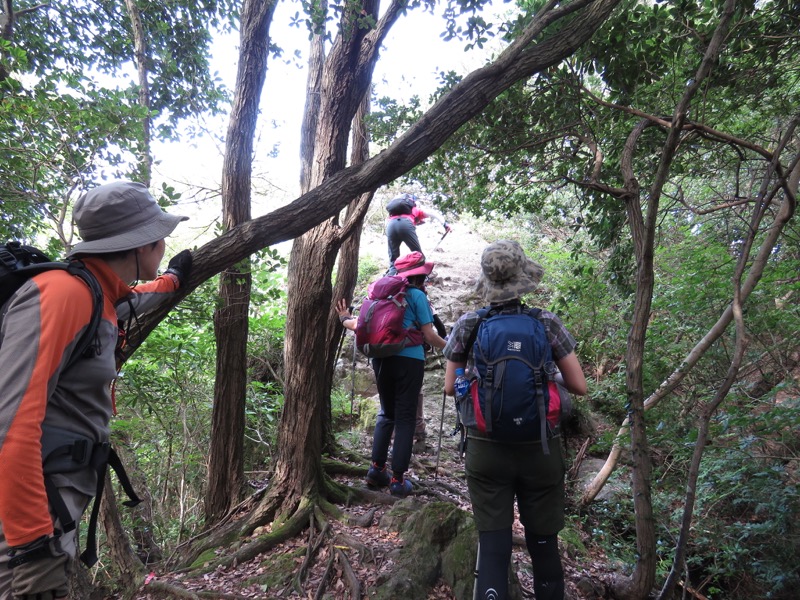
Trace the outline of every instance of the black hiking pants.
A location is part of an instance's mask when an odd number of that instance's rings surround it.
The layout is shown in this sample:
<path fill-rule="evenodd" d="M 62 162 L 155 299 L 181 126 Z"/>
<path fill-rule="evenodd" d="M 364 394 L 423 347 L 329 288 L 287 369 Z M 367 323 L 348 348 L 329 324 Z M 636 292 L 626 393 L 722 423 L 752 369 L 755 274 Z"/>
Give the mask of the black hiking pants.
<path fill-rule="evenodd" d="M 402 356 L 392 356 L 385 358 L 375 358 L 372 362 L 380 398 L 381 409 L 378 415 L 373 440 L 372 461 L 380 466 L 386 464 L 389 446 L 394 433 L 394 442 L 392 456 L 392 470 L 396 477 L 408 470 L 412 450 L 418 400 L 423 381 L 425 361 Z"/>

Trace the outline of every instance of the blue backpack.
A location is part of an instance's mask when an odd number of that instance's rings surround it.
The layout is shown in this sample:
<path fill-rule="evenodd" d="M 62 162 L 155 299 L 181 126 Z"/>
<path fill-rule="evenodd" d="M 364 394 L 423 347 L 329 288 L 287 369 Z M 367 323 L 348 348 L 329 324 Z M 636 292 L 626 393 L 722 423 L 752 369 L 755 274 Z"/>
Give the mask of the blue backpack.
<path fill-rule="evenodd" d="M 549 454 L 547 439 L 559 424 L 562 417 L 562 394 L 554 379 L 557 371 L 546 330 L 540 319 L 541 309 L 528 309 L 521 304 L 515 314 L 502 314 L 491 308 L 484 308 L 478 311 L 479 319 L 468 340 L 466 352 L 472 351 L 476 374 L 471 377 L 468 396 L 456 399 L 461 420 L 464 425 L 497 440 L 511 442 L 541 441 L 544 453 Z"/>

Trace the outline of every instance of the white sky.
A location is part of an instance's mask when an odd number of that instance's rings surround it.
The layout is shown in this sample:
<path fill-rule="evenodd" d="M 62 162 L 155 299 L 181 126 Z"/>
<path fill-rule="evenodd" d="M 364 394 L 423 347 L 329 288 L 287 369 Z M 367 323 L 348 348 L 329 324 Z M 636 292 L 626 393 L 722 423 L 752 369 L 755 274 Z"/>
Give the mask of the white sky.
<path fill-rule="evenodd" d="M 296 3 L 281 2 L 277 7 L 272 29 L 273 43 L 285 50 L 281 58 L 270 57 L 256 142 L 255 189 L 253 200 L 253 217 L 259 216 L 296 197 L 299 177 L 299 135 L 304 101 L 308 41 L 306 29 L 288 26 L 289 18 L 299 8 Z M 425 106 L 437 86 L 440 71 L 454 70 L 463 75 L 480 66 L 489 50 L 464 51 L 465 42 L 456 40 L 445 42 L 439 37 L 445 26 L 441 16 L 423 12 L 418 9 L 400 17 L 385 40 L 373 79 L 378 97 L 389 96 L 405 101 L 417 93 Z M 223 146 L 208 136 L 198 139 L 153 148 L 159 164 L 155 167 L 154 184 L 164 180 L 181 189 L 188 185 L 218 190 L 221 173 Z M 235 84 L 238 38 L 238 34 L 218 40 L 213 49 L 212 67 L 232 92 Z M 180 212 L 192 216 L 192 227 L 198 240 L 209 235 L 206 226 L 220 215 L 219 197 L 195 208 L 193 200 L 185 193 Z M 204 124 L 222 140 L 227 124 L 226 117 Z M 496 12 L 507 10 L 507 5 L 497 1 Z M 274 147 L 279 151 L 275 158 L 267 156 Z"/>

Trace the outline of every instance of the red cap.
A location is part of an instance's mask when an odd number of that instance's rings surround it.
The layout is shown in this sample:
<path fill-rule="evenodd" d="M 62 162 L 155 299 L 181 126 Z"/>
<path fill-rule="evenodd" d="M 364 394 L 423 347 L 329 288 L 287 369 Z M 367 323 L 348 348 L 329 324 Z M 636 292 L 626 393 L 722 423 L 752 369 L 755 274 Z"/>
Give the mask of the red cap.
<path fill-rule="evenodd" d="M 398 274 L 407 277 L 424 274 L 425 275 L 430 274 L 434 267 L 434 263 L 430 262 L 425 262 L 425 257 L 420 251 L 415 251 L 396 259 L 394 265 Z"/>

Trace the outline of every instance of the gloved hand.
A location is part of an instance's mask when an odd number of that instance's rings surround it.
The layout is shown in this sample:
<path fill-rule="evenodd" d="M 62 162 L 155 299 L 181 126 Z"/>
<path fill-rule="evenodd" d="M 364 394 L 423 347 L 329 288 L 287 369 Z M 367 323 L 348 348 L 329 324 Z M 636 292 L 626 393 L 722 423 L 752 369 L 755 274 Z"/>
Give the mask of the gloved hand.
<path fill-rule="evenodd" d="M 452 228 L 449 223 L 445 222 L 444 223 L 443 225 L 446 233 L 450 233 L 452 230 Z"/>
<path fill-rule="evenodd" d="M 62 550 L 58 536 L 44 536 L 26 545 L 11 548 L 13 555 L 9 564 L 13 565 L 12 578 L 12 594 L 15 599 L 28 600 L 40 599 L 45 600 L 53 600 L 68 597 L 68 569 L 70 558 L 68 554 Z"/>
<path fill-rule="evenodd" d="M 184 283 L 188 278 L 191 271 L 192 263 L 192 253 L 188 250 L 183 250 L 176 255 L 169 261 L 167 270 L 164 273 L 171 273 L 177 277 L 179 282 L 179 286 L 184 284 Z"/>

